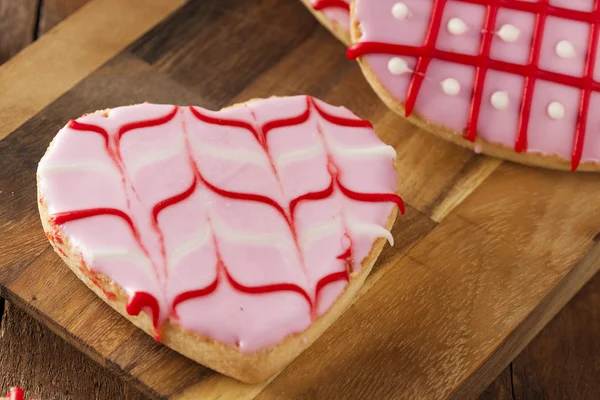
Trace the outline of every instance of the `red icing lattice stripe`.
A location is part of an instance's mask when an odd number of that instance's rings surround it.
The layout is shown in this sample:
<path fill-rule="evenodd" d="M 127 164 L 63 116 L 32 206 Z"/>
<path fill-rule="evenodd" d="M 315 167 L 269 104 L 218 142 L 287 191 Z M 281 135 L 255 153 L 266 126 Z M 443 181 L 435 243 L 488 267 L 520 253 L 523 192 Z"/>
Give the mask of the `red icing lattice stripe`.
<path fill-rule="evenodd" d="M 467 133 L 466 138 L 471 141 L 474 141 L 477 134 L 477 128 L 485 80 L 488 69 L 484 66 L 478 66 L 475 73 L 474 88 L 467 127 Z M 499 8 L 496 4 L 487 8 L 483 31 L 483 38 L 481 42 L 479 55 L 489 58 L 492 40 L 494 36 L 493 32 L 496 22 L 497 15 Z"/>
<path fill-rule="evenodd" d="M 576 88 L 582 90 L 571 160 L 573 172 L 577 169 L 581 161 L 588 115 L 591 92 L 600 92 L 600 83 L 593 80 L 593 76 L 598 46 L 598 27 L 600 23 L 600 0 L 595 0 L 593 12 L 577 11 L 549 5 L 548 0 L 541 0 L 536 3 L 510 1 L 506 0 L 456 0 L 466 3 L 482 5 L 487 7 L 479 54 L 474 56 L 435 49 L 435 44 L 441 25 L 441 20 L 447 0 L 434 0 L 432 11 L 425 41 L 422 46 L 411 46 L 379 42 L 361 42 L 353 44 L 347 51 L 347 58 L 353 59 L 370 54 L 384 54 L 417 57 L 418 61 L 408 89 L 405 107 L 407 117 L 411 114 L 429 63 L 432 59 L 436 59 L 476 67 L 474 87 L 465 138 L 473 142 L 477 135 L 476 131 L 484 83 L 487 70 L 491 69 L 519 75 L 525 78 L 515 146 L 515 151 L 522 152 L 527 150 L 527 132 L 533 96 L 535 81 L 540 79 Z M 588 52 L 584 72 L 584 76 L 580 78 L 543 70 L 538 66 L 545 25 L 545 19 L 550 16 L 591 23 L 588 44 Z M 499 7 L 529 12 L 536 15 L 530 57 L 527 66 L 491 59 L 490 54 L 493 28 Z"/>
<path fill-rule="evenodd" d="M 259 194 L 230 191 L 214 185 L 205 178 L 195 161 L 188 144 L 187 151 L 194 177 L 189 187 L 182 192 L 158 202 L 151 209 L 152 221 L 160 236 L 162 256 L 166 259 L 163 236 L 158 224 L 160 213 L 166 209 L 182 202 L 202 188 L 222 197 L 264 204 L 276 210 L 287 222 L 297 246 L 298 242 L 294 220 L 294 211 L 301 202 L 322 200 L 332 196 L 336 187 L 348 198 L 363 202 L 394 202 L 404 214 L 404 205 L 401 198 L 393 193 L 363 193 L 352 191 L 344 186 L 337 168 L 330 168 L 331 181 L 328 187 L 320 191 L 305 193 L 291 200 L 285 209 L 274 199 Z M 217 258 L 217 275 L 215 280 L 206 287 L 180 293 L 175 297 L 168 312 L 176 317 L 176 307 L 183 302 L 196 298 L 207 296 L 217 290 L 222 280 L 226 280 L 236 291 L 254 295 L 278 292 L 296 292 L 307 301 L 311 310 L 311 317 L 315 318 L 318 307 L 319 292 L 328 285 L 334 282 L 349 280 L 349 267 L 352 263 L 352 242 L 338 258 L 346 261 L 347 265 L 346 269 L 326 275 L 317 281 L 314 293 L 310 293 L 296 284 L 285 282 L 255 286 L 247 286 L 235 280 L 228 270 L 220 255 L 218 241 L 209 219 L 208 224 L 213 236 Z M 274 167 L 269 152 L 267 142 L 267 134 L 278 128 L 300 125 L 308 120 L 313 110 L 330 123 L 351 128 L 371 127 L 370 122 L 332 115 L 323 110 L 312 97 L 306 97 L 306 110 L 295 117 L 269 121 L 257 127 L 245 121 L 212 117 L 193 107 L 189 108 L 194 117 L 208 124 L 241 128 L 249 132 L 261 146 Z M 164 125 L 174 118 L 179 109 L 175 107 L 170 113 L 159 118 L 128 123 L 119 128 L 113 142 L 105 129 L 99 126 L 71 121 L 69 127 L 82 133 L 89 132 L 104 136 L 106 149 L 121 175 L 125 187 L 129 185 L 135 191 L 125 172 L 119 149 L 121 137 L 130 130 Z M 55 224 L 60 225 L 73 221 L 102 215 L 119 217 L 130 227 L 138 244 L 146 256 L 150 258 L 142 243 L 134 220 L 125 211 L 106 208 L 75 210 L 52 215 L 51 219 Z M 129 314 L 137 315 L 144 309 L 151 310 L 155 333 L 155 339 L 160 340 L 160 302 L 151 294 L 144 291 L 138 291 L 130 295 L 126 309 Z"/>
<path fill-rule="evenodd" d="M 522 101 L 515 146 L 515 151 L 520 152 L 526 151 L 528 146 L 527 137 L 527 131 L 530 115 L 533 98 L 533 91 L 536 78 L 533 73 L 529 73 L 525 77 Z M 547 15 L 542 12 L 536 14 L 533 33 L 532 46 L 528 67 L 531 70 L 537 70 L 540 56 L 544 29 Z M 540 4 L 543 6 L 548 6 L 548 0 L 541 0 Z"/>
<path fill-rule="evenodd" d="M 571 20 L 591 23 L 596 21 L 596 17 L 593 13 L 553 6 L 544 1 L 534 2 L 528 2 L 520 0 L 457 0 L 466 3 L 481 5 L 492 5 L 514 10 L 530 12 L 535 14 L 542 13 L 550 16 L 554 16 Z"/>
<path fill-rule="evenodd" d="M 432 58 L 431 56 L 424 56 L 419 58 L 410 82 L 408 89 L 405 107 L 407 116 L 411 114 L 414 106 L 428 67 Z M 447 0 L 434 0 L 431 18 L 431 22 L 426 33 L 426 36 L 424 44 L 422 48 L 425 54 L 431 54 L 435 47 L 440 30 L 444 7 Z"/>
<path fill-rule="evenodd" d="M 595 18 L 590 27 L 590 37 L 588 41 L 588 52 L 584 70 L 584 82 L 586 87 L 582 90 L 578 119 L 579 120 L 576 132 L 574 144 L 572 170 L 575 171 L 580 162 L 583 150 L 585 136 L 587 124 L 587 117 L 589 106 L 592 89 L 595 83 L 593 77 L 595 67 L 599 40 L 600 14 L 600 0 L 595 0 L 594 13 L 592 14 Z"/>

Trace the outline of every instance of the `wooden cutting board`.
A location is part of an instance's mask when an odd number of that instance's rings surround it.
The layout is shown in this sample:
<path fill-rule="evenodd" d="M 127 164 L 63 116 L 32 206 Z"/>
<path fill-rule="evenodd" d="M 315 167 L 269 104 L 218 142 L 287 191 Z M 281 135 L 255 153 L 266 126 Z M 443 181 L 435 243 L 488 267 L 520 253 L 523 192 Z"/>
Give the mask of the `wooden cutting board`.
<path fill-rule="evenodd" d="M 260 399 L 469 398 L 482 391 L 600 267 L 600 176 L 540 170 L 479 156 L 420 131 L 387 110 L 365 82 L 357 65 L 345 59 L 344 48 L 319 26 L 297 0 L 204 0 L 184 4 L 182 0 L 95 0 L 0 68 L 0 245 L 0 294 L 37 318 L 69 342 L 152 397 L 180 399 Z M 81 283 L 52 251 L 42 231 L 37 212 L 35 169 L 50 140 L 68 119 L 99 109 L 144 101 L 200 105 L 214 110 L 249 98 L 308 93 L 333 104 L 344 105 L 372 122 L 381 138 L 399 150 L 400 192 L 407 203 L 407 214 L 398 219 L 393 229 L 397 247 L 387 247 L 354 304 L 316 343 L 271 381 L 253 386 L 239 383 L 202 367 L 159 344 L 127 322 Z"/>

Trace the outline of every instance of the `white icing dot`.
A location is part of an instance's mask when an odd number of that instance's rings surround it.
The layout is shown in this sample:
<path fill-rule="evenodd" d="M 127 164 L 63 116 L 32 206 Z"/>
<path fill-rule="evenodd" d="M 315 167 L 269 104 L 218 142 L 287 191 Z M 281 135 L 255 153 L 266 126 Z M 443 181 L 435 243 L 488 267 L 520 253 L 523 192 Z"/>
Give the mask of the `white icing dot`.
<path fill-rule="evenodd" d="M 564 59 L 573 58 L 576 56 L 575 48 L 574 47 L 569 41 L 565 40 L 560 40 L 556 45 L 555 49 L 556 53 L 559 57 Z"/>
<path fill-rule="evenodd" d="M 558 101 L 554 101 L 549 104 L 547 108 L 547 112 L 550 118 L 554 120 L 560 120 L 564 118 L 565 114 L 565 109 L 563 105 L 559 102 Z"/>
<path fill-rule="evenodd" d="M 500 110 L 504 110 L 508 107 L 509 103 L 509 97 L 507 92 L 505 91 L 495 91 L 491 96 L 491 103 L 495 109 Z"/>
<path fill-rule="evenodd" d="M 406 4 L 402 2 L 397 2 L 392 8 L 392 13 L 395 19 L 400 20 L 404 20 L 408 17 L 409 13 L 409 9 L 407 5 Z"/>
<path fill-rule="evenodd" d="M 504 24 L 497 33 L 500 38 L 504 41 L 510 43 L 515 41 L 519 38 L 520 34 L 520 30 L 516 27 L 514 25 L 508 24 Z"/>
<path fill-rule="evenodd" d="M 394 57 L 389 60 L 388 65 L 388 70 L 394 75 L 401 75 L 407 72 L 411 72 L 405 60 L 399 57 Z"/>
<path fill-rule="evenodd" d="M 456 79 L 452 78 L 448 78 L 446 79 L 440 83 L 443 91 L 448 95 L 453 96 L 455 96 L 459 94 L 460 90 L 461 89 L 460 84 Z"/>
<path fill-rule="evenodd" d="M 459 18 L 453 18 L 448 21 L 447 28 L 449 32 L 453 35 L 461 35 L 465 33 L 468 29 L 468 27 L 464 21 Z"/>

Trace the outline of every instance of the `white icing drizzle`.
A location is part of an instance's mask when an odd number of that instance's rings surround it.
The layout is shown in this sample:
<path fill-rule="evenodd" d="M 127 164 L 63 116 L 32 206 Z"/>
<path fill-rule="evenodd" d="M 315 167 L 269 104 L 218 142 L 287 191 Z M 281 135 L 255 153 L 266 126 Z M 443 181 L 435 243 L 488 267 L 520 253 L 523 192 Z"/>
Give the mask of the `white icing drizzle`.
<path fill-rule="evenodd" d="M 409 14 L 409 10 L 408 6 L 404 3 L 403 2 L 399 2 L 393 5 L 391 12 L 395 19 L 400 20 L 404 20 L 408 18 Z"/>
<path fill-rule="evenodd" d="M 202 229 L 198 231 L 190 238 L 178 246 L 173 250 L 167 254 L 167 266 L 171 268 L 175 267 L 180 261 L 195 251 L 201 248 L 208 240 L 210 238 L 209 233 L 208 224 L 205 224 Z"/>
<path fill-rule="evenodd" d="M 99 249 L 92 249 L 86 248 L 84 256 L 85 260 L 89 265 L 101 263 L 102 261 L 109 260 L 120 260 L 127 261 L 136 266 L 140 266 L 146 275 L 151 278 L 155 277 L 154 268 L 143 253 L 131 251 L 131 249 L 125 248 Z"/>
<path fill-rule="evenodd" d="M 490 100 L 492 105 L 495 109 L 500 111 L 504 110 L 508 107 L 509 103 L 509 97 L 507 92 L 505 91 L 495 91 L 491 96 Z"/>
<path fill-rule="evenodd" d="M 199 140 L 190 136 L 190 140 L 194 153 L 217 158 L 228 160 L 245 164 L 251 164 L 269 169 L 270 167 L 268 160 L 264 154 L 262 153 L 244 149 L 226 148 L 214 146 L 204 141 Z"/>
<path fill-rule="evenodd" d="M 128 160 L 126 164 L 127 171 L 130 176 L 134 176 L 138 172 L 145 167 L 157 164 L 175 158 L 183 152 L 185 148 L 182 143 L 174 146 L 164 147 L 157 151 L 148 153 L 139 158 Z"/>
<path fill-rule="evenodd" d="M 339 146 L 331 147 L 332 151 L 337 154 L 346 157 L 369 157 L 384 156 L 392 158 L 396 158 L 396 152 L 394 148 L 387 145 L 381 146 L 376 146 L 364 148 L 356 148 Z"/>
<path fill-rule="evenodd" d="M 45 174 L 67 174 L 77 172 L 97 173 L 104 179 L 109 179 L 110 185 L 116 185 L 120 184 L 122 178 L 121 174 L 114 165 L 101 162 L 93 161 L 80 162 L 76 161 L 69 162 L 51 159 L 44 157 L 40 162 L 38 166 L 38 172 L 40 175 Z M 54 202 L 47 205 L 49 214 L 54 214 L 66 211 L 68 210 L 58 208 Z M 48 179 L 40 179 L 39 183 L 40 189 L 42 193 L 48 190 Z M 125 197 L 118 200 L 117 204 L 113 204 L 111 207 L 121 209 L 125 208 Z M 87 207 L 94 207 L 92 204 Z M 114 200 L 117 201 L 116 197 Z"/>
<path fill-rule="evenodd" d="M 352 147 L 344 146 L 340 144 L 327 134 L 326 140 L 330 149 L 338 155 L 345 157 L 371 157 L 386 156 L 395 159 L 397 154 L 394 148 L 388 145 L 380 145 L 369 147 Z M 324 147 L 319 142 L 315 142 L 312 146 L 279 154 L 275 159 L 275 163 L 279 169 L 300 161 L 308 160 L 325 155 Z"/>
<path fill-rule="evenodd" d="M 448 30 L 451 34 L 456 36 L 464 34 L 469 28 L 465 22 L 462 19 L 454 17 L 456 18 L 452 18 L 448 21 L 447 28 Z"/>
<path fill-rule="evenodd" d="M 307 249 L 313 243 L 326 237 L 334 235 L 339 235 L 341 231 L 341 226 L 339 217 L 335 217 L 323 224 L 315 226 L 312 226 L 303 231 L 300 238 L 302 248 Z"/>
<path fill-rule="evenodd" d="M 394 244 L 394 239 L 390 232 L 382 226 L 375 224 L 369 223 L 365 223 L 354 218 L 350 217 L 347 220 L 347 226 L 350 231 L 355 234 L 359 235 L 363 235 L 380 238 L 381 237 L 386 239 L 392 247 Z"/>
<path fill-rule="evenodd" d="M 440 82 L 440 84 L 444 93 L 451 96 L 455 96 L 459 94 L 461 88 L 460 84 L 456 79 L 452 78 L 448 78 Z"/>
<path fill-rule="evenodd" d="M 289 165 L 297 162 L 302 161 L 308 160 L 316 157 L 325 154 L 324 149 L 320 142 L 316 141 L 312 146 L 279 154 L 275 159 L 275 163 L 279 169 Z"/>
<path fill-rule="evenodd" d="M 565 114 L 565 110 L 564 105 L 557 101 L 554 101 L 549 104 L 547 108 L 547 112 L 550 118 L 554 120 L 560 120 L 564 118 Z"/>
<path fill-rule="evenodd" d="M 574 58 L 576 55 L 575 49 L 572 43 L 567 40 L 561 40 L 556 44 L 555 51 L 558 56 L 563 59 L 567 59 Z"/>
<path fill-rule="evenodd" d="M 395 148 L 389 145 L 377 145 L 369 147 L 354 147 L 343 145 L 332 136 L 326 132 L 323 132 L 323 138 L 326 143 L 328 148 L 337 155 L 350 158 L 355 157 L 380 157 L 378 156 L 388 157 L 395 160 L 397 155 Z"/>
<path fill-rule="evenodd" d="M 515 26 L 511 24 L 504 24 L 497 33 L 498 36 L 504 41 L 510 43 L 514 42 L 519 38 L 521 31 Z"/>
<path fill-rule="evenodd" d="M 388 65 L 388 70 L 394 75 L 401 75 L 407 72 L 412 72 L 412 71 L 408 66 L 407 62 L 402 58 L 398 57 L 394 57 L 389 60 Z"/>
<path fill-rule="evenodd" d="M 267 234 L 243 233 L 235 230 L 218 218 L 214 210 L 209 209 L 210 220 L 212 224 L 213 230 L 219 239 L 232 243 L 239 243 L 258 246 L 276 247 L 282 254 L 287 253 L 291 258 L 296 257 L 297 251 L 295 245 L 290 238 L 286 238 L 275 234 Z"/>
<path fill-rule="evenodd" d="M 38 170 L 41 173 L 60 172 L 79 171 L 96 172 L 108 175 L 115 180 L 121 179 L 121 176 L 117 169 L 112 165 L 106 163 L 100 162 L 52 162 L 54 163 L 46 162 L 40 162 Z"/>

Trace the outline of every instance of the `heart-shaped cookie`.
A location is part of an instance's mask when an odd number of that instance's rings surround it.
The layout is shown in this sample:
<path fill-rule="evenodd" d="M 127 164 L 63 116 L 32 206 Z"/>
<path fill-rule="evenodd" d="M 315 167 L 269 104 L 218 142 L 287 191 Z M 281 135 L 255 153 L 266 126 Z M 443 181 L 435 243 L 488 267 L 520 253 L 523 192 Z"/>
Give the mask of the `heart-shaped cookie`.
<path fill-rule="evenodd" d="M 328 29 L 341 41 L 348 46 L 351 44 L 350 35 L 350 18 L 349 14 L 350 10 L 350 0 L 302 0 L 302 1 L 318 20 L 323 25 Z"/>
<path fill-rule="evenodd" d="M 354 0 L 351 19 L 353 45 L 348 51 L 349 58 L 358 58 L 365 75 L 378 94 L 391 109 L 427 129 L 447 139 L 478 151 L 523 163 L 561 169 L 598 170 L 600 166 L 600 113 L 591 112 L 600 106 L 600 65 L 596 62 L 600 19 L 600 0 L 566 0 L 513 1 L 503 0 Z"/>
<path fill-rule="evenodd" d="M 394 242 L 389 231 L 402 201 L 396 194 L 395 149 L 380 142 L 369 122 L 361 120 L 345 108 L 337 108 L 307 96 L 256 100 L 217 112 L 195 107 L 143 104 L 97 112 L 69 122 L 56 136 L 38 166 L 39 209 L 46 234 L 61 257 L 90 288 L 132 322 L 177 351 L 209 367 L 246 382 L 259 382 L 285 366 L 313 341 L 336 319 L 359 289 L 386 241 Z"/>

